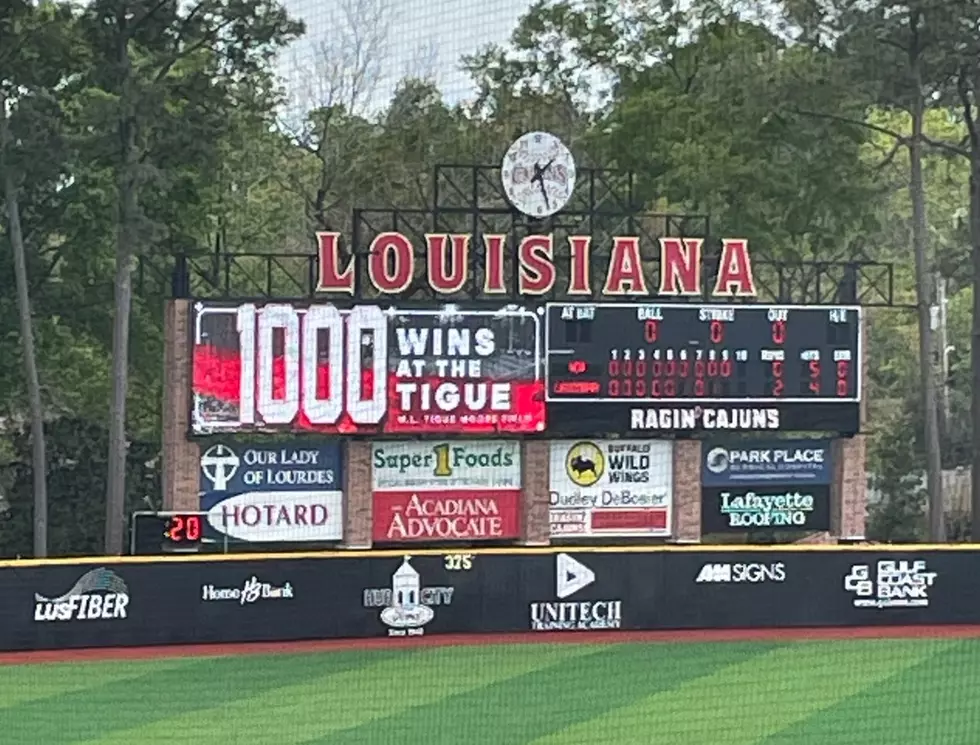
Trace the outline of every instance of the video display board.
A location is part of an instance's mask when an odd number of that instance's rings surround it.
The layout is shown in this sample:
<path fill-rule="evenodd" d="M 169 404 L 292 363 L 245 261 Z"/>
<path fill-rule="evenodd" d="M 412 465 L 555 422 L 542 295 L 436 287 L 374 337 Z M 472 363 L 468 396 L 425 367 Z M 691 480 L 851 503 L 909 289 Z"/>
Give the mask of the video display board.
<path fill-rule="evenodd" d="M 194 310 L 192 432 L 197 435 L 245 431 L 313 431 L 344 434 L 536 434 L 557 437 L 595 437 L 609 434 L 682 435 L 706 431 L 822 431 L 853 435 L 860 427 L 861 308 L 845 306 L 787 306 L 625 303 L 551 303 L 535 306 L 398 308 L 372 304 L 342 309 L 331 303 L 198 303 Z"/>
<path fill-rule="evenodd" d="M 541 380 L 539 315 L 512 305 L 490 310 L 446 306 L 435 309 L 404 309 L 363 304 L 345 311 L 327 303 L 306 305 L 276 303 L 228 305 L 201 303 L 195 307 L 194 328 L 192 430 L 195 434 L 242 431 L 307 430 L 338 433 L 422 433 L 541 432 L 545 426 L 544 388 Z"/>

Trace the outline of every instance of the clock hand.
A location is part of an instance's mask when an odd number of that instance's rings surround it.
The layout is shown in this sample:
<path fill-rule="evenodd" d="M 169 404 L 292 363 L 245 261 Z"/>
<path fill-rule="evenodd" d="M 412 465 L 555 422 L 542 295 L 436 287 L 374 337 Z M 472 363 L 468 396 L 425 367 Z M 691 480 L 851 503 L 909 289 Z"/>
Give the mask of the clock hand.
<path fill-rule="evenodd" d="M 548 195 L 543 182 L 543 178 L 538 181 L 543 196 L 545 201 L 546 208 L 550 210 L 550 203 L 548 197 Z"/>
<path fill-rule="evenodd" d="M 530 180 L 532 182 L 537 181 L 542 182 L 543 180 L 544 171 L 536 161 L 534 167 L 534 174 Z"/>

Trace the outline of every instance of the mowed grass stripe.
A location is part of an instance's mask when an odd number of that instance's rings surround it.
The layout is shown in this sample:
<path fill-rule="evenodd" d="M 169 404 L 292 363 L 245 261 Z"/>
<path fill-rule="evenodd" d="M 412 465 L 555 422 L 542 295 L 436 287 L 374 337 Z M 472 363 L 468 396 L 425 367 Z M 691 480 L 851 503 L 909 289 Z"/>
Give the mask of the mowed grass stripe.
<path fill-rule="evenodd" d="M 74 691 L 131 679 L 193 664 L 193 660 L 181 659 L 132 662 L 121 664 L 117 662 L 88 662 L 29 664 L 8 665 L 0 667 L 0 709 L 12 707 L 30 701 L 60 695 Z"/>
<path fill-rule="evenodd" d="M 797 643 L 724 668 L 712 674 L 684 683 L 668 692 L 658 693 L 596 718 L 533 741 L 533 745 L 557 745 L 613 741 L 620 745 L 705 745 L 754 745 L 760 740 L 916 664 L 957 642 L 886 641 Z"/>
<path fill-rule="evenodd" d="M 710 645 L 625 644 L 607 647 L 595 655 L 575 658 L 504 681 L 500 681 L 423 706 L 310 741 L 304 745 L 374 745 L 387 742 L 421 743 L 436 745 L 520 745 L 539 736 L 600 715 L 651 693 L 669 689 L 693 678 L 710 674 L 721 667 L 742 662 L 775 648 L 770 644 L 733 644 L 715 648 Z M 378 695 L 386 699 L 402 681 L 391 681 Z M 468 664 L 462 655 L 457 661 L 458 666 Z M 481 664 L 493 664 L 490 658 Z"/>
<path fill-rule="evenodd" d="M 329 674 L 355 669 L 367 661 L 362 653 L 340 652 L 317 660 L 307 655 L 249 656 L 192 660 L 180 665 L 148 671 L 138 677 L 124 677 L 110 681 L 93 680 L 90 686 L 0 709 L 0 741 L 5 745 L 36 743 L 40 745 L 58 745 L 102 737 L 115 730 L 127 730 L 159 721 L 164 728 L 178 715 L 189 716 L 196 710 L 221 706 L 230 702 Z M 121 675 L 127 670 L 142 669 L 145 663 L 116 662 Z M 171 730 L 189 738 L 194 731 Z M 38 666 L 37 670 L 43 674 L 48 666 Z M 78 665 L 83 672 L 88 666 Z M 395 652 L 383 652 L 386 657 Z"/>
<path fill-rule="evenodd" d="M 86 745 L 173 745 L 175 733 L 189 733 L 202 742 L 256 745 L 292 745 L 436 701 L 467 690 L 481 688 L 496 681 L 515 678 L 575 657 L 597 654 L 601 646 L 555 645 L 426 648 L 422 650 L 399 650 L 396 657 L 343 672 L 328 671 L 318 678 L 253 695 L 244 694 L 226 704 L 184 714 L 171 710 L 167 720 L 115 732 L 103 737 L 86 740 Z M 308 658 L 326 662 L 334 652 Z M 226 683 L 213 677 L 210 684 L 218 688 Z"/>
<path fill-rule="evenodd" d="M 980 742 L 980 639 L 961 642 L 890 678 L 767 738 L 764 745 L 820 745 L 856 741 L 897 745 L 974 745 Z M 899 654 L 896 650 L 882 649 L 882 655 Z M 851 671 L 841 670 L 841 675 L 846 676 Z"/>

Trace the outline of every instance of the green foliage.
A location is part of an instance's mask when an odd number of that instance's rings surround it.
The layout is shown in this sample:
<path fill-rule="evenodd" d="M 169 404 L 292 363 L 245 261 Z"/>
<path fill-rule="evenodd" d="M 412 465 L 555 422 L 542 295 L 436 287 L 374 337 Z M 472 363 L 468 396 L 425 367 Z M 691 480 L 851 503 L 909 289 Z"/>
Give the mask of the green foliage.
<path fill-rule="evenodd" d="M 104 494 L 107 474 L 108 433 L 103 425 L 72 418 L 56 418 L 47 423 L 49 518 L 49 556 L 91 555 L 101 553 L 105 521 L 104 506 L 100 497 Z M 32 555 L 31 528 L 33 513 L 33 497 L 30 442 L 28 432 L 18 431 L 12 435 L 12 460 L 4 469 L 3 479 L 6 483 L 7 511 L 0 523 L 0 556 L 7 558 Z M 127 512 L 138 509 L 160 509 L 160 455 L 158 442 L 133 441 L 129 444 L 127 470 Z"/>

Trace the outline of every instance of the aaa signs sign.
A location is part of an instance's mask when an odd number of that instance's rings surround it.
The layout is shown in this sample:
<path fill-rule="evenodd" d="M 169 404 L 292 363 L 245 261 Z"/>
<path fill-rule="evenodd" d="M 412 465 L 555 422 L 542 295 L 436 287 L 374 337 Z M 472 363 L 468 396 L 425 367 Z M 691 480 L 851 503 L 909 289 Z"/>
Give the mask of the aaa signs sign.
<path fill-rule="evenodd" d="M 672 447 L 670 442 L 650 440 L 596 440 L 592 441 L 560 441 L 552 443 L 550 462 L 550 523 L 552 536 L 670 536 L 670 515 L 672 500 Z"/>
<path fill-rule="evenodd" d="M 465 442 L 378 442 L 372 448 L 373 538 L 376 543 L 467 541 L 496 540 L 518 538 L 520 529 L 521 476 L 520 443 L 516 441 L 469 441 Z"/>
<path fill-rule="evenodd" d="M 545 426 L 544 383 L 540 380 L 539 317 L 530 310 L 509 306 L 494 310 L 467 310 L 452 306 L 430 310 L 386 308 L 367 304 L 344 311 L 331 304 L 297 305 L 284 303 L 227 305 L 201 302 L 195 306 L 194 326 L 192 431 L 196 434 L 236 431 L 312 430 L 336 433 L 541 432 Z"/>

